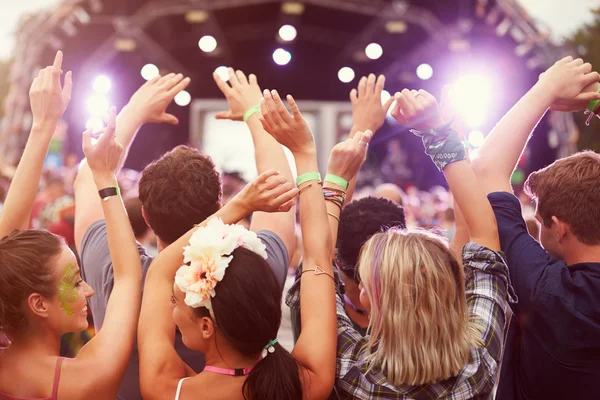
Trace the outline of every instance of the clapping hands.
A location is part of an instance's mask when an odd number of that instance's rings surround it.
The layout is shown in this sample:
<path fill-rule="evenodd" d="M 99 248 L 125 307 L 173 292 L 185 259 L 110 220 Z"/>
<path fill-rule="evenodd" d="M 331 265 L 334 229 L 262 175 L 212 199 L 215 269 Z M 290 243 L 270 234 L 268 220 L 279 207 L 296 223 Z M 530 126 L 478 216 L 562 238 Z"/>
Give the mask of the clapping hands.
<path fill-rule="evenodd" d="M 57 123 L 65 111 L 71 99 L 72 85 L 72 74 L 69 70 L 65 76 L 64 87 L 61 87 L 61 80 L 63 56 L 62 52 L 58 50 L 53 65 L 40 70 L 33 82 L 30 91 L 30 99 L 34 126 L 51 126 L 50 133 L 53 134 Z"/>
<path fill-rule="evenodd" d="M 114 178 L 117 167 L 118 168 L 120 159 L 124 151 L 123 146 L 117 142 L 115 137 L 116 115 L 116 111 L 115 107 L 111 107 L 107 121 L 107 126 L 94 146 L 92 142 L 92 133 L 90 129 L 83 133 L 83 151 L 94 176 L 96 178 L 100 177 L 105 178 Z"/>
<path fill-rule="evenodd" d="M 592 65 L 579 58 L 574 60 L 570 55 L 558 61 L 539 77 L 538 86 L 542 88 L 550 98 L 552 104 L 551 109 L 557 111 L 578 111 L 586 108 L 589 102 L 593 100 L 600 100 L 600 94 L 595 91 L 584 90 L 600 81 L 600 74 L 592 70 Z"/>
<path fill-rule="evenodd" d="M 315 147 L 314 138 L 295 101 L 291 95 L 287 95 L 287 100 L 290 106 L 292 114 L 290 114 L 284 105 L 277 91 L 273 90 L 272 93 L 265 89 L 263 99 L 261 102 L 262 117 L 260 119 L 264 129 L 275 138 L 278 142 L 286 147 L 295 155 L 302 153 L 310 153 L 315 151 Z"/>
<path fill-rule="evenodd" d="M 392 116 L 402 125 L 409 126 L 419 130 L 427 130 L 436 128 L 443 123 L 436 98 L 424 90 L 412 90 L 404 89 L 403 91 L 395 94 L 397 104 L 392 111 Z"/>

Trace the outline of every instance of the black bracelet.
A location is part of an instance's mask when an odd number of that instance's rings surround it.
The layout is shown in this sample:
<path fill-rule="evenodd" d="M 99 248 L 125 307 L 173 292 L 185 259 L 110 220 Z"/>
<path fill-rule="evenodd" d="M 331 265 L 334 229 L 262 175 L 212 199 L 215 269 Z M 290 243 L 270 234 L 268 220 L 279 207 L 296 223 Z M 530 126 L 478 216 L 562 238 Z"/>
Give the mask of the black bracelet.
<path fill-rule="evenodd" d="M 100 196 L 103 201 L 108 201 L 111 197 L 116 196 L 120 196 L 120 189 L 117 185 L 113 187 L 108 187 L 103 189 L 98 192 Z"/>

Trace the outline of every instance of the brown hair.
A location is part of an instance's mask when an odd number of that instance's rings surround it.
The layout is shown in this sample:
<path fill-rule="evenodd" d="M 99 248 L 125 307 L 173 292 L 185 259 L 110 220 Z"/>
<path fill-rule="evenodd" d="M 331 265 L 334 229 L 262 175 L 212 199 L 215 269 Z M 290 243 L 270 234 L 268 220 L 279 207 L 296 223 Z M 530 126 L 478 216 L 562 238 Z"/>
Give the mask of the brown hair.
<path fill-rule="evenodd" d="M 537 209 L 546 228 L 551 226 L 553 216 L 568 224 L 572 232 L 580 242 L 590 245 L 600 244 L 600 195 L 599 179 L 600 175 L 600 155 L 590 151 L 584 151 L 563 159 L 558 160 L 549 166 L 531 174 L 525 184 L 525 190 L 529 197 L 537 201 Z"/>
<path fill-rule="evenodd" d="M 166 243 L 171 243 L 175 241 L 189 230 L 196 224 L 200 223 L 220 209 L 221 183 L 220 177 L 211 158 L 190 147 L 182 145 L 175 148 L 144 169 L 139 185 L 139 198 L 142 203 L 148 223 L 158 237 Z"/>
<path fill-rule="evenodd" d="M 55 295 L 57 290 L 56 275 L 51 266 L 52 260 L 60 254 L 64 241 L 61 237 L 42 230 L 27 230 L 23 231 L 14 231 L 9 235 L 0 240 L 0 326 L 10 338 L 23 333 L 28 327 L 27 319 L 26 304 L 28 297 L 33 293 L 38 293 L 45 297 L 49 298 Z"/>
<path fill-rule="evenodd" d="M 140 198 L 132 197 L 124 200 L 124 205 L 131 225 L 136 238 L 141 238 L 145 236 L 149 229 L 147 224 L 143 217 L 142 210 L 142 202 L 138 199 Z"/>

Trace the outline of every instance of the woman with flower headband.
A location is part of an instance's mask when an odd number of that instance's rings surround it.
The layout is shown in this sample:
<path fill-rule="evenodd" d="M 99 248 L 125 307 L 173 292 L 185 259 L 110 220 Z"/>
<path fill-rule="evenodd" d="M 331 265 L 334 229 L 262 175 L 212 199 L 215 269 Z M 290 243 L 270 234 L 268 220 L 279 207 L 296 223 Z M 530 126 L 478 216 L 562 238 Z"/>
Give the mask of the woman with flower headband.
<path fill-rule="evenodd" d="M 114 264 L 115 282 L 104 326 L 73 360 L 59 357 L 60 338 L 63 334 L 87 329 L 87 299 L 95 292 L 81 279 L 76 257 L 60 237 L 45 231 L 31 230 L 14 231 L 6 236 L 11 229 L 25 229 L 48 145 L 58 122 L 70 100 L 71 90 L 71 73 L 67 74 L 63 89 L 60 82 L 62 59 L 62 53 L 58 52 L 53 66 L 42 70 L 34 81 L 30 93 L 33 118 L 32 133 L 11 187 L 0 227 L 2 238 L 0 242 L 0 325 L 12 343 L 0 353 L 0 400 L 35 399 L 106 399 L 115 397 L 135 340 L 135 331 L 141 300 L 139 296 L 130 296 L 141 291 L 141 267 L 135 242 L 119 193 L 114 172 L 124 149 L 115 140 L 115 108 L 111 109 L 107 128 L 94 147 L 91 142 L 91 132 L 85 132 L 83 136 L 83 149 L 93 174 L 100 196 L 104 198 L 103 209 L 107 221 L 110 250 Z"/>
<path fill-rule="evenodd" d="M 314 139 L 292 98 L 288 97 L 293 115 L 286 110 L 277 94 L 273 92 L 274 101 L 266 90 L 262 113 L 269 113 L 265 107 L 276 106 L 277 120 L 264 121 L 267 132 L 294 153 L 298 174 L 299 190 L 284 191 L 272 190 L 267 199 L 274 203 L 291 202 L 300 194 L 300 216 L 303 235 L 305 272 L 302 278 L 302 333 L 292 353 L 288 353 L 276 340 L 281 318 L 281 293 L 276 280 L 264 257 L 264 247 L 253 233 L 235 225 L 226 225 L 244 218 L 250 210 L 234 198 L 203 226 L 189 232 L 162 252 L 154 262 L 148 272 L 138 332 L 141 388 L 145 399 L 314 399 L 323 399 L 329 395 L 334 381 L 336 336 L 335 293 L 331 260 L 331 239 L 326 208 L 319 180 Z M 358 144 L 363 136 L 359 134 L 354 139 L 336 146 L 335 152 L 340 157 L 338 175 L 348 180 L 355 175 L 366 153 L 366 148 Z M 176 326 L 181 331 L 184 344 L 205 354 L 207 367 L 197 376 L 173 351 L 173 340 Z M 272 173 L 262 175 L 255 184 L 270 187 Z M 279 122 L 286 126 L 291 129 L 279 129 Z M 276 207 L 265 207 L 269 211 L 278 211 Z M 367 143 L 370 137 L 366 134 L 363 143 Z"/>

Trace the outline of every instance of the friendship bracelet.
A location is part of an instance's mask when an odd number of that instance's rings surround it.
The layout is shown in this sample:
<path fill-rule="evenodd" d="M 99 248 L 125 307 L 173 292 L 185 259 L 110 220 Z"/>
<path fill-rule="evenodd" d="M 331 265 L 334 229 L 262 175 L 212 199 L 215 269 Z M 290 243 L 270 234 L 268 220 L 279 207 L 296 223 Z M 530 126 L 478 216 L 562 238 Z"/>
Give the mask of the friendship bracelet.
<path fill-rule="evenodd" d="M 588 114 L 590 115 L 586 121 L 586 126 L 589 126 L 591 121 L 594 116 L 596 116 L 600 119 L 600 115 L 596 114 L 595 111 L 597 107 L 600 102 L 600 100 L 594 100 L 589 103 L 587 109 L 583 112 L 587 115 Z M 598 89 L 596 93 L 600 93 L 600 89 Z"/>
<path fill-rule="evenodd" d="M 340 199 L 330 198 L 325 198 L 325 201 L 332 203 L 337 206 L 340 210 L 341 211 L 343 207 L 344 202 Z"/>
<path fill-rule="evenodd" d="M 307 172 L 297 177 L 296 182 L 296 184 L 298 187 L 304 183 L 311 181 L 321 181 L 321 176 L 319 172 Z"/>
<path fill-rule="evenodd" d="M 328 215 L 335 218 L 338 222 L 339 224 L 340 220 L 339 217 L 334 214 L 330 212 L 327 212 Z"/>
<path fill-rule="evenodd" d="M 259 105 L 257 105 L 251 108 L 246 111 L 243 117 L 244 122 L 247 122 L 250 117 L 261 110 L 261 106 Z"/>
<path fill-rule="evenodd" d="M 346 196 L 346 191 L 334 188 L 328 187 L 323 187 L 324 191 L 333 192 L 342 195 Z"/>
<path fill-rule="evenodd" d="M 344 189 L 348 189 L 349 182 L 345 179 L 341 177 L 331 174 L 327 174 L 325 178 L 325 182 L 329 182 L 344 188 Z"/>
<path fill-rule="evenodd" d="M 324 275 L 328 276 L 335 281 L 333 274 L 328 273 L 318 266 L 317 266 L 313 269 L 303 270 L 301 274 L 302 275 L 306 272 L 314 272 L 314 275 Z"/>

